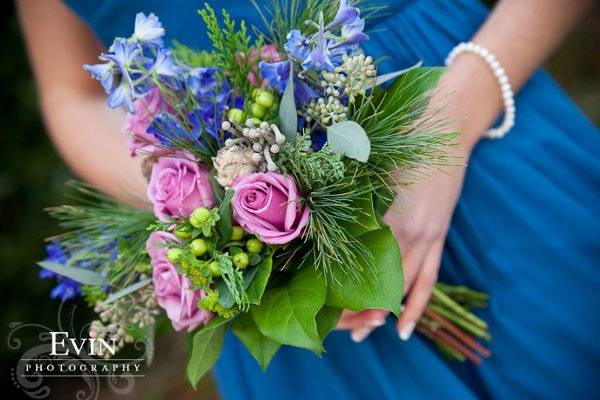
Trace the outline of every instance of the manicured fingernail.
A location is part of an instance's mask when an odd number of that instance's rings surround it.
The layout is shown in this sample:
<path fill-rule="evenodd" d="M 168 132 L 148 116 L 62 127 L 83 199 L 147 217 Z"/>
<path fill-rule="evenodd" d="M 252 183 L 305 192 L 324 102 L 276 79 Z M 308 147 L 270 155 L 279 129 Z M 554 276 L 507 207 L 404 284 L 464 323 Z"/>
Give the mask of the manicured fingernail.
<path fill-rule="evenodd" d="M 365 325 L 369 327 L 375 328 L 383 326 L 385 324 L 385 320 L 383 319 L 374 319 L 369 321 L 365 324 Z"/>
<path fill-rule="evenodd" d="M 362 327 L 351 332 L 351 338 L 355 343 L 359 343 L 363 341 L 371 332 L 374 329 L 370 327 Z"/>
<path fill-rule="evenodd" d="M 411 321 L 408 321 L 399 332 L 399 336 L 401 340 L 406 341 L 410 338 L 414 330 L 415 326 L 415 322 Z"/>

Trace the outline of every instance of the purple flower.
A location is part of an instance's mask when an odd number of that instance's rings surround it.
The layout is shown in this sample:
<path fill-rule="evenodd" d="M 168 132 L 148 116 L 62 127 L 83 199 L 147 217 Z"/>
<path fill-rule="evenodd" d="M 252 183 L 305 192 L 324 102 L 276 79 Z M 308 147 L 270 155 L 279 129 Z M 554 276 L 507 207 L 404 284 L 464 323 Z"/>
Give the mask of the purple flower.
<path fill-rule="evenodd" d="M 134 103 L 134 98 L 135 98 L 132 85 L 126 81 L 122 80 L 121 82 L 113 92 L 109 94 L 108 101 L 109 107 L 114 108 L 121 106 L 125 107 L 129 113 L 134 114 L 136 111 Z"/>
<path fill-rule="evenodd" d="M 128 73 L 128 68 L 136 61 L 140 60 L 141 53 L 139 47 L 134 43 L 130 42 L 126 39 L 122 38 L 116 38 L 109 49 L 109 53 L 105 53 L 101 54 L 100 59 L 106 61 L 113 61 L 121 71 L 123 73 Z"/>
<path fill-rule="evenodd" d="M 299 60 L 303 60 L 307 58 L 310 53 L 310 41 L 307 37 L 303 36 L 299 30 L 295 29 L 288 33 L 287 37 L 287 41 L 284 45 L 285 51 L 289 53 L 293 57 Z"/>
<path fill-rule="evenodd" d="M 156 15 L 151 13 L 147 16 L 142 12 L 136 14 L 134 32 L 131 38 L 136 42 L 148 44 L 153 44 L 159 46 L 163 45 L 162 37 L 165 35 L 165 31 Z"/>

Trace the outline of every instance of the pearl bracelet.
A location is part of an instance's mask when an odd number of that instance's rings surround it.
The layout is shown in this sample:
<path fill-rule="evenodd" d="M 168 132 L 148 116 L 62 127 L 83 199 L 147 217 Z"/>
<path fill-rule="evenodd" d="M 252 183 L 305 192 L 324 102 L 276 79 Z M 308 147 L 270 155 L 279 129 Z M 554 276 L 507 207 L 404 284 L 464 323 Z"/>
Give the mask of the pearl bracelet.
<path fill-rule="evenodd" d="M 480 57 L 489 65 L 493 72 L 499 83 L 503 100 L 505 110 L 503 122 L 499 127 L 489 129 L 485 134 L 486 137 L 492 139 L 499 139 L 505 136 L 508 131 L 514 126 L 516 113 L 513 92 L 506 73 L 494 55 L 490 51 L 483 47 L 472 42 L 461 43 L 454 48 L 449 54 L 445 62 L 446 66 L 449 66 L 459 54 L 466 51 L 476 54 Z"/>

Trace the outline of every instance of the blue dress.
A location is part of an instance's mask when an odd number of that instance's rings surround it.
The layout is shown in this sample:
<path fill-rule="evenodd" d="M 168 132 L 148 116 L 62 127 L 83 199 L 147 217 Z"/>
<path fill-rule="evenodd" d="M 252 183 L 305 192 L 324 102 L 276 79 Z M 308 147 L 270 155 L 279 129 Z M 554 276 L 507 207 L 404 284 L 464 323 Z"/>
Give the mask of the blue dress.
<path fill-rule="evenodd" d="M 326 340 L 327 353 L 320 359 L 308 351 L 286 348 L 278 353 L 265 374 L 232 334 L 226 338 L 224 350 L 214 372 L 224 399 L 409 399 L 472 398 L 587 399 L 600 398 L 600 318 L 596 307 L 600 306 L 600 150 L 600 133 L 544 71 L 537 71 L 516 98 L 517 124 L 503 140 L 482 140 L 473 153 L 447 239 L 440 274 L 443 281 L 465 284 L 491 294 L 490 307 L 480 314 L 490 323 L 493 340 L 490 345 L 493 356 L 480 367 L 447 361 L 418 333 L 405 343 L 397 338 L 392 319 L 361 344 L 352 343 L 347 332 L 333 332 Z M 391 57 L 382 65 L 384 70 L 400 69 L 423 59 L 426 65 L 441 65 L 448 52 L 459 42 L 469 40 L 485 19 L 489 11 L 477 0 L 395 0 L 390 15 L 373 22 L 376 28 L 365 47 L 370 55 Z M 209 45 L 200 20 L 195 11 L 201 4 L 187 0 L 81 0 L 66 0 L 106 45 L 116 36 L 129 36 L 136 11 L 155 12 L 166 26 L 168 37 L 201 49 Z M 218 8 L 227 7 L 235 18 L 245 18 L 249 23 L 263 27 L 249 1 L 208 1 Z"/>

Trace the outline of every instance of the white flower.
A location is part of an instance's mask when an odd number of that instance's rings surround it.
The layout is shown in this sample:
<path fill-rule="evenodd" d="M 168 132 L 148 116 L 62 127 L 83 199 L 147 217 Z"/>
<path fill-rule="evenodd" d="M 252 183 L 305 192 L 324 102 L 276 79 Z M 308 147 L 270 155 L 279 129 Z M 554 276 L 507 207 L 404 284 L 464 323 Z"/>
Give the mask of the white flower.
<path fill-rule="evenodd" d="M 228 187 L 232 185 L 233 181 L 237 178 L 251 174 L 258 171 L 259 163 L 255 162 L 253 157 L 254 151 L 249 147 L 235 145 L 230 147 L 226 147 L 219 150 L 216 157 L 213 158 L 213 165 L 216 171 L 216 179 L 219 184 L 224 187 Z"/>

